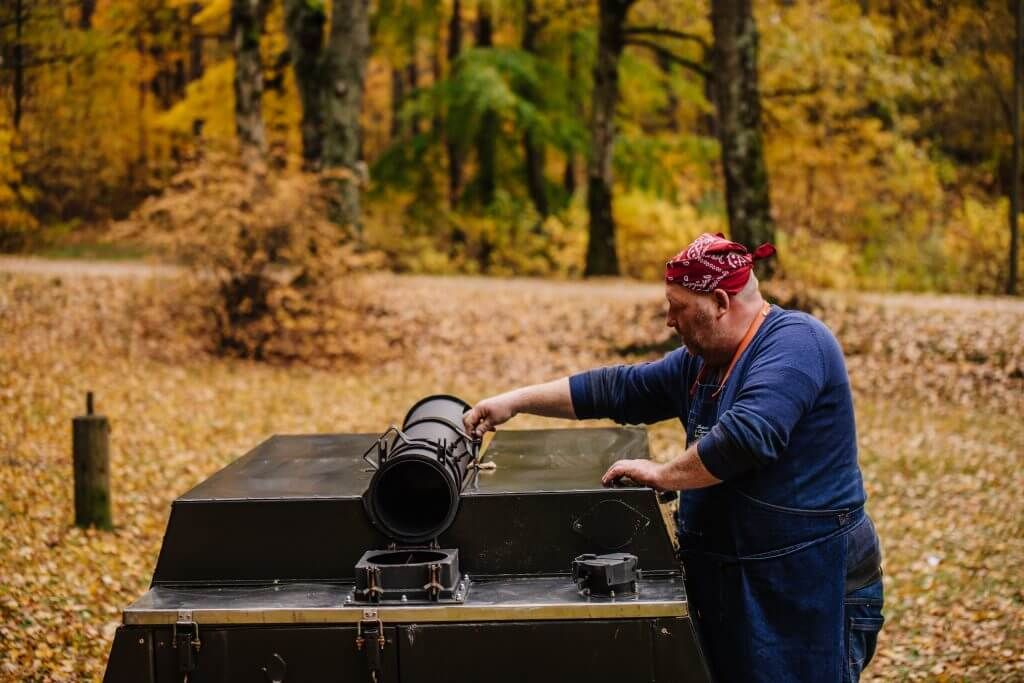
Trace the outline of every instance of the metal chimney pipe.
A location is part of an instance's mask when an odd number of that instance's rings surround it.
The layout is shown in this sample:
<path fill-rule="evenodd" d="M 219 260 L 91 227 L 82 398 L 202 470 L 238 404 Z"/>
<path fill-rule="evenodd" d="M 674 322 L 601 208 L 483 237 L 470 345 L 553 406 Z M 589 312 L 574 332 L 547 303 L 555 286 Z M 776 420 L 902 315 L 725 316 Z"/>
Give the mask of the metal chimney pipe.
<path fill-rule="evenodd" d="M 476 460 L 479 444 L 464 433 L 461 416 L 471 407 L 465 401 L 450 395 L 433 395 L 420 400 L 408 411 L 401 429 L 392 427 L 378 439 L 376 470 L 363 497 L 364 506 L 373 524 L 383 533 L 397 542 L 408 544 L 424 543 L 435 539 L 449 527 L 455 518 L 471 466 Z"/>

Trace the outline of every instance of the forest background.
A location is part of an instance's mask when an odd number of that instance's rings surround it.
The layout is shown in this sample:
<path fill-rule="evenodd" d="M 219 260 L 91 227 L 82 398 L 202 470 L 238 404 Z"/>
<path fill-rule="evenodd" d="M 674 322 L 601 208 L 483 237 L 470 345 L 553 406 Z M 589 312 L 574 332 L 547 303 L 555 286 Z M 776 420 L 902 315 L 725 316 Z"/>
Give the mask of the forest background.
<path fill-rule="evenodd" d="M 302 171 L 320 174 L 278 191 L 300 194 L 329 186 L 323 210 L 357 248 L 398 271 L 538 275 L 620 274 L 655 280 L 665 259 L 702 230 L 722 230 L 747 243 L 768 235 L 782 247 L 779 268 L 787 279 L 823 287 L 992 293 L 1008 291 L 1011 263 L 1008 198 L 1015 179 L 1012 155 L 1014 18 L 1011 2 L 837 1 L 479 0 L 143 0 L 9 0 L 0 9 L 0 250 L 45 250 L 76 243 L 131 241 L 166 247 L 166 234 L 207 220 L 216 231 L 225 219 L 196 207 L 227 181 L 218 165 L 261 164 L 262 182 L 276 183 Z M 156 213 L 162 220 L 109 236 L 111 223 Z M 261 184 L 228 193 L 252 207 L 271 191 Z M 146 213 L 146 198 L 177 196 L 194 209 L 190 214 L 172 202 Z M 736 178 L 724 172 L 731 144 Z"/>

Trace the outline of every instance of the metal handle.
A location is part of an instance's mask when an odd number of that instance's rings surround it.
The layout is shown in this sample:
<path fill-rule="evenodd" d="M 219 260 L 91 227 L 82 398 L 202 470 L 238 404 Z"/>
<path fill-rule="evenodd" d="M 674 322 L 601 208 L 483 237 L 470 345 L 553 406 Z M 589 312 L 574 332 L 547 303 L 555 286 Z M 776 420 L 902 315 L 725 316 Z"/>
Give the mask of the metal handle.
<path fill-rule="evenodd" d="M 400 440 L 407 445 L 413 445 L 416 441 L 411 439 L 393 423 L 388 429 L 377 437 L 374 443 L 370 445 L 361 457 L 374 471 L 378 470 L 394 447 L 394 442 Z M 465 441 L 472 458 L 471 469 L 479 466 L 481 440 L 470 436 L 464 430 L 450 423 L 448 424 L 458 436 Z M 454 449 L 456 442 L 449 448 L 445 445 L 444 453 L 439 452 L 439 456 L 449 456 Z M 370 454 L 375 448 L 377 452 L 377 462 L 373 462 L 370 458 Z M 388 436 L 393 434 L 394 438 L 391 444 L 387 443 Z M 441 444 L 429 444 L 422 442 L 426 445 L 432 445 L 436 446 Z"/>
<path fill-rule="evenodd" d="M 361 457 L 374 471 L 378 470 L 383 463 L 387 449 L 386 444 L 386 440 L 389 435 L 393 433 L 406 444 L 412 443 L 399 428 L 392 424 L 387 430 L 378 436 L 373 444 L 371 444 Z M 378 454 L 378 459 L 376 463 L 369 459 L 369 455 L 376 447 Z"/>

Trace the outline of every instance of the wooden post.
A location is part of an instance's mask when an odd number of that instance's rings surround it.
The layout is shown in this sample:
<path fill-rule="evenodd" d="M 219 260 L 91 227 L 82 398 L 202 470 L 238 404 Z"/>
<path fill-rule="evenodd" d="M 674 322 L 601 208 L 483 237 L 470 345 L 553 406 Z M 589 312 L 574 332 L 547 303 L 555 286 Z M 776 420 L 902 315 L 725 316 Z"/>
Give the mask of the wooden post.
<path fill-rule="evenodd" d="M 108 530 L 112 528 L 109 482 L 109 425 L 106 417 L 93 414 L 93 392 L 88 392 L 86 399 L 86 415 L 74 417 L 72 423 L 75 509 L 75 524 L 80 527 L 94 526 L 100 529 Z"/>
<path fill-rule="evenodd" d="M 1014 7 L 1015 28 L 1014 37 L 1014 73 L 1013 77 L 1012 136 L 1013 142 L 1009 220 L 1010 234 L 1009 266 L 1006 293 L 1011 296 L 1016 294 L 1018 283 L 1019 226 L 1021 170 L 1021 113 L 1022 79 L 1024 79 L 1024 8 L 1022 8 L 1022 0 L 1016 0 Z"/>

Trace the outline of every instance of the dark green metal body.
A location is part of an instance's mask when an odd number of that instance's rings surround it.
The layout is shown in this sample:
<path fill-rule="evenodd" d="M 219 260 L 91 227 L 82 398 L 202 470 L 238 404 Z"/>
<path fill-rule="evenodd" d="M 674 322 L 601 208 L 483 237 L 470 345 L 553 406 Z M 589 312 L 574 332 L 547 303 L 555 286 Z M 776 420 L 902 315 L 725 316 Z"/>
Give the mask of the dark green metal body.
<path fill-rule="evenodd" d="M 366 550 L 387 548 L 390 542 L 370 524 L 360 499 L 372 474 L 360 456 L 377 438 L 373 435 L 278 436 L 271 439 L 175 501 L 150 591 L 126 610 L 111 651 L 105 683 L 150 683 L 218 681 L 370 681 L 373 668 L 382 682 L 647 681 L 658 683 L 710 680 L 688 612 L 681 573 L 655 493 L 643 488 L 603 489 L 599 475 L 618 457 L 648 457 L 644 430 L 610 429 L 505 431 L 498 434 L 484 455 L 496 469 L 479 470 L 465 491 L 454 524 L 437 540 L 440 548 L 456 548 L 470 587 L 463 601 L 443 603 L 364 604 L 353 598 L 354 565 Z M 572 559 L 582 553 L 625 552 L 637 555 L 643 572 L 636 597 L 591 599 L 579 594 L 569 575 Z"/>

